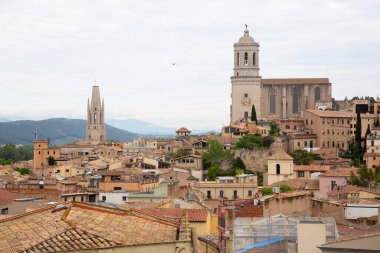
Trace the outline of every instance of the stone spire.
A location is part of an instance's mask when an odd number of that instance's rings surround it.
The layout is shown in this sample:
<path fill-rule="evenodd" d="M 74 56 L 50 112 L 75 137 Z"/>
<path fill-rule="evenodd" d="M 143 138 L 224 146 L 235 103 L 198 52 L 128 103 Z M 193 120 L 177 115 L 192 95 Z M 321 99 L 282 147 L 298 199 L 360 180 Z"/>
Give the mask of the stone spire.
<path fill-rule="evenodd" d="M 87 112 L 87 123 L 86 136 L 86 140 L 92 143 L 98 143 L 106 141 L 105 126 L 104 119 L 104 100 L 105 99 L 101 100 L 100 95 L 99 86 L 95 85 L 97 86 L 93 86 L 92 91 L 91 101 L 88 99 Z"/>

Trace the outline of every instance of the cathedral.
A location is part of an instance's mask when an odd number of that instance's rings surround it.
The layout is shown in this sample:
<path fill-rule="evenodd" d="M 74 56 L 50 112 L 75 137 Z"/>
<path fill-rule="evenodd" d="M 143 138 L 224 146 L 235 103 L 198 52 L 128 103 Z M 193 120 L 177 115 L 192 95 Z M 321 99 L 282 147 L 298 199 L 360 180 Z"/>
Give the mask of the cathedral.
<path fill-rule="evenodd" d="M 249 35 L 249 30 L 246 28 L 243 35 L 234 46 L 234 70 L 231 78 L 232 88 L 232 104 L 230 110 L 231 123 L 242 120 L 247 121 L 250 117 L 253 105 L 255 107 L 257 118 L 271 120 L 282 119 L 301 118 L 303 109 L 315 109 L 316 102 L 331 101 L 331 84 L 328 78 L 295 78 L 273 79 L 265 79 L 260 76 L 259 53 L 259 49 L 260 45 Z"/>
<path fill-rule="evenodd" d="M 93 143 L 100 143 L 106 141 L 106 136 L 104 118 L 104 100 L 101 101 L 100 95 L 99 86 L 93 86 L 92 91 L 92 95 L 91 100 L 92 101 L 88 100 L 87 111 L 87 122 L 86 137 L 86 141 Z"/>

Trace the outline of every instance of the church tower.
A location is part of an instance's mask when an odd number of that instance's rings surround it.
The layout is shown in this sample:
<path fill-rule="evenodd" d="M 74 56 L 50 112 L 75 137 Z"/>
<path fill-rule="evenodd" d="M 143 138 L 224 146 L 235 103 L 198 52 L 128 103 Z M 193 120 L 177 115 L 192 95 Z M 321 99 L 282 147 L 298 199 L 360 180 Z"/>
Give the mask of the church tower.
<path fill-rule="evenodd" d="M 99 86 L 93 86 L 92 91 L 92 95 L 91 100 L 92 101 L 88 100 L 87 111 L 87 122 L 86 137 L 86 141 L 94 143 L 106 142 L 106 138 L 104 118 L 104 100 L 101 101 L 100 96 Z"/>
<path fill-rule="evenodd" d="M 249 31 L 246 27 L 244 34 L 234 46 L 234 67 L 233 76 L 231 77 L 232 89 L 231 98 L 232 96 L 232 104 L 230 110 L 231 123 L 242 119 L 247 121 L 250 117 L 253 105 L 255 106 L 256 114 L 259 119 L 261 116 L 261 76 L 259 76 L 259 44 L 249 35 Z"/>

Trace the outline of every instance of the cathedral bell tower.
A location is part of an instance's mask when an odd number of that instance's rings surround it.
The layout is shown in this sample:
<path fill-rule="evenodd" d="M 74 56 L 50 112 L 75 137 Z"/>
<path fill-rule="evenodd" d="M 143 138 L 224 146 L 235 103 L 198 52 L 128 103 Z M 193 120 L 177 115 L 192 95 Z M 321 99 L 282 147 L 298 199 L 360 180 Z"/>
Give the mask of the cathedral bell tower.
<path fill-rule="evenodd" d="M 92 101 L 88 100 L 87 111 L 87 122 L 86 137 L 86 141 L 93 143 L 100 143 L 106 141 L 105 126 L 104 119 L 104 100 L 101 101 L 100 96 L 99 86 L 93 86 L 92 91 L 92 95 L 91 100 Z"/>
<path fill-rule="evenodd" d="M 231 98 L 232 96 L 232 104 L 230 110 L 231 123 L 241 120 L 249 121 L 253 104 L 255 107 L 256 113 L 258 118 L 261 117 L 261 77 L 259 74 L 259 44 L 249 35 L 249 31 L 246 24 L 246 29 L 244 30 L 244 34 L 234 46 L 234 63 L 233 76 L 231 77 L 232 89 Z"/>

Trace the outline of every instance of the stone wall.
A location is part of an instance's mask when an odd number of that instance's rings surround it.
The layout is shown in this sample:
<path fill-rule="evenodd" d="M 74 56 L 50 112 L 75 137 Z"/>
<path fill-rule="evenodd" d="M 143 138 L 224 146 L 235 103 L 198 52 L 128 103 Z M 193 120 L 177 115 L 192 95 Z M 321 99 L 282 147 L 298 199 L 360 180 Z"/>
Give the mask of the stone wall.
<path fill-rule="evenodd" d="M 247 168 L 256 170 L 260 171 L 264 171 L 267 166 L 267 159 L 270 153 L 271 152 L 269 148 L 256 148 L 252 150 L 236 150 L 235 153 L 235 158 L 239 157 L 242 159 L 245 164 Z"/>

